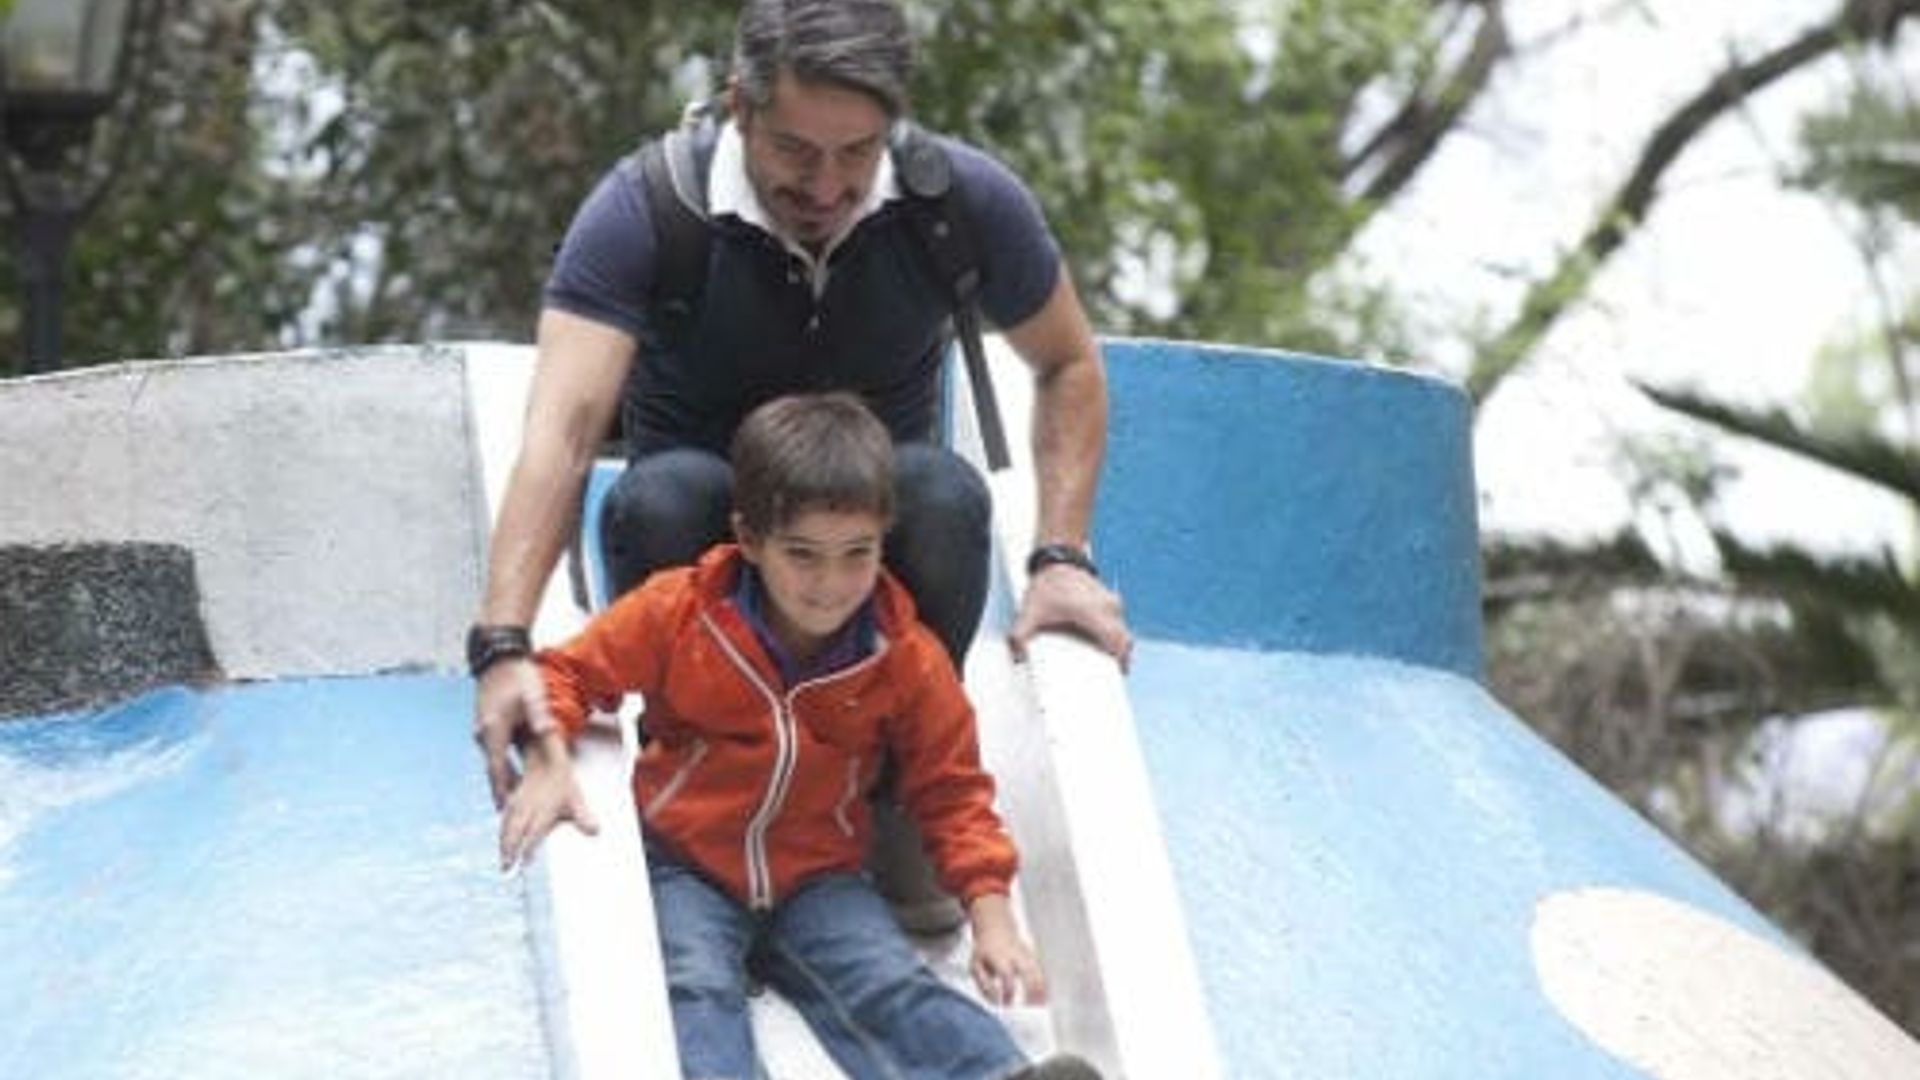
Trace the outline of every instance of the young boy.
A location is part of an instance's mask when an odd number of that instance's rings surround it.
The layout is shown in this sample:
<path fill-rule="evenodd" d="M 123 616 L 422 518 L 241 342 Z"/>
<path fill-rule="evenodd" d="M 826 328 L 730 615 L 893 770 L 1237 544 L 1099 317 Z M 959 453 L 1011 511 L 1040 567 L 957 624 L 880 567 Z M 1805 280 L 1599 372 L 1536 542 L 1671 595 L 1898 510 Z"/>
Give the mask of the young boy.
<path fill-rule="evenodd" d="M 893 499 L 892 444 L 883 426 L 850 394 L 784 397 L 752 412 L 732 442 L 736 543 L 712 548 L 695 566 L 659 572 L 597 616 L 575 640 L 538 654 L 550 708 L 562 729 L 527 748 L 525 777 L 502 812 L 501 852 L 511 864 L 579 805 L 567 748 L 592 706 L 613 707 L 623 693 L 642 693 L 649 740 L 633 772 L 683 1076 L 702 1079 L 762 1077 L 748 1018 L 748 979 L 761 978 L 792 1001 L 841 1068 L 854 1078 L 909 1076 L 961 1080 L 1098 1077 L 1083 1060 L 1065 1056 L 1030 1066 L 996 1018 L 926 969 L 861 871 L 870 822 L 868 792 L 885 758 L 896 762 L 896 796 L 919 825 L 942 885 L 965 904 L 974 942 L 970 971 L 984 997 L 998 1004 L 1044 1000 L 1043 973 L 1019 932 L 1007 897 L 1017 854 L 992 807 L 993 781 L 980 767 L 973 713 L 942 645 L 915 617 L 910 596 L 880 565 Z"/>

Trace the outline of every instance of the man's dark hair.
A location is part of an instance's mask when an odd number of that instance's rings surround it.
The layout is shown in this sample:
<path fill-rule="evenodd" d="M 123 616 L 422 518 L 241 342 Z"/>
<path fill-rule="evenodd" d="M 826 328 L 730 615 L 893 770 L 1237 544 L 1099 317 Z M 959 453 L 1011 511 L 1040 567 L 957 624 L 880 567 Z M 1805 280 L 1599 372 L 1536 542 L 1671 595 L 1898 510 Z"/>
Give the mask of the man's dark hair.
<path fill-rule="evenodd" d="M 737 26 L 733 74 L 748 104 L 757 109 L 770 106 L 777 77 L 784 71 L 803 81 L 831 83 L 865 93 L 880 103 L 889 117 L 896 118 L 907 112 L 907 83 L 912 69 L 912 40 L 904 15 L 894 0 L 746 0 Z"/>
<path fill-rule="evenodd" d="M 874 514 L 884 522 L 891 522 L 894 499 L 893 450 L 889 433 L 858 397 L 847 392 L 780 397 L 753 410 L 737 430 L 732 445 L 734 506 L 746 531 L 763 538 L 803 513 L 820 510 Z"/>

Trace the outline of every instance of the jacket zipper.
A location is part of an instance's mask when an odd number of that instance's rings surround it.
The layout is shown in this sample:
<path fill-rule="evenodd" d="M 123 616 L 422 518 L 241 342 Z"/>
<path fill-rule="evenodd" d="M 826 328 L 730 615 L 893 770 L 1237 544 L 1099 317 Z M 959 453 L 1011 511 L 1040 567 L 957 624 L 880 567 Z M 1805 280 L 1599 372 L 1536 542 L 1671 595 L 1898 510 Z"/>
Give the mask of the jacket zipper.
<path fill-rule="evenodd" d="M 775 760 L 762 800 L 748 823 L 743 843 L 747 875 L 749 908 L 760 911 L 771 910 L 774 900 L 772 873 L 766 846 L 766 833 L 778 815 L 789 792 L 796 769 L 798 748 L 797 721 L 791 703 L 800 691 L 814 685 L 845 677 L 876 661 L 886 648 L 884 637 L 876 641 L 874 652 L 859 662 L 825 676 L 795 684 L 784 696 L 774 692 L 707 612 L 700 612 L 701 623 L 720 645 L 724 653 L 770 707 L 776 743 Z"/>
<path fill-rule="evenodd" d="M 846 779 L 846 785 L 841 798 L 835 808 L 834 817 L 844 835 L 851 839 L 854 835 L 854 829 L 847 810 L 853 803 L 859 792 L 862 761 L 858 755 L 851 755 L 849 762 Z"/>

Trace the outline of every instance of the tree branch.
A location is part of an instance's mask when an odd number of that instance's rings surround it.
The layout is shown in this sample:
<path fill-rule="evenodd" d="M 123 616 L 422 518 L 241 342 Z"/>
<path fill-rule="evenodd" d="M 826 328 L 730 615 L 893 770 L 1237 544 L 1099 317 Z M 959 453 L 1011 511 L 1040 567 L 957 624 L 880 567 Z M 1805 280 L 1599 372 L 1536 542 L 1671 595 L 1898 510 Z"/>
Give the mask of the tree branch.
<path fill-rule="evenodd" d="M 1596 272 L 1646 218 L 1658 194 L 1660 181 L 1686 148 L 1715 120 L 1767 86 L 1848 44 L 1872 39 L 1888 40 L 1903 19 L 1920 15 L 1920 0 L 1848 0 L 1830 19 L 1749 63 L 1734 63 L 1719 72 L 1659 125 L 1645 143 L 1632 172 L 1602 208 L 1576 247 L 1564 255 L 1552 272 L 1529 288 L 1513 321 L 1478 354 L 1465 383 L 1473 400 L 1484 401 L 1498 383 L 1523 363 L 1566 310 L 1589 289 Z"/>
<path fill-rule="evenodd" d="M 1747 436 L 1801 457 L 1816 461 L 1902 496 L 1920 507 L 1920 455 L 1867 433 L 1848 438 L 1834 438 L 1805 430 L 1780 410 L 1758 412 L 1682 391 L 1664 390 L 1637 380 L 1633 384 L 1663 407 L 1713 425 L 1731 433 Z"/>
<path fill-rule="evenodd" d="M 1498 62 L 1508 53 L 1511 44 L 1501 0 L 1474 0 L 1484 11 L 1469 51 L 1434 93 L 1415 93 L 1392 118 L 1342 164 L 1342 176 L 1349 179 L 1367 168 L 1376 168 L 1359 197 L 1377 205 L 1395 197 L 1417 173 L 1487 85 Z"/>

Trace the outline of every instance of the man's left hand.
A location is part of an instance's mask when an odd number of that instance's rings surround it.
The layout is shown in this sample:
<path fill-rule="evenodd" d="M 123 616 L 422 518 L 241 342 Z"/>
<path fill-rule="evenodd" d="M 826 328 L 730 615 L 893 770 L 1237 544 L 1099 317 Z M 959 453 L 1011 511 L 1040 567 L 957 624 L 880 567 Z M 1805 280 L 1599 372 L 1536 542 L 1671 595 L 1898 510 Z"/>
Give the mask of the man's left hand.
<path fill-rule="evenodd" d="M 1019 611 L 1009 632 L 1009 642 L 1017 658 L 1025 660 L 1027 644 L 1035 634 L 1050 630 L 1065 630 L 1086 638 L 1116 659 L 1123 671 L 1128 667 L 1133 640 L 1124 620 L 1121 599 L 1095 576 L 1077 567 L 1062 564 L 1045 567 L 1031 577 Z"/>

